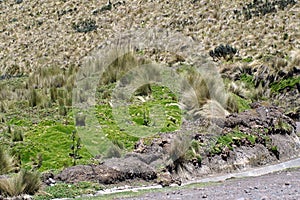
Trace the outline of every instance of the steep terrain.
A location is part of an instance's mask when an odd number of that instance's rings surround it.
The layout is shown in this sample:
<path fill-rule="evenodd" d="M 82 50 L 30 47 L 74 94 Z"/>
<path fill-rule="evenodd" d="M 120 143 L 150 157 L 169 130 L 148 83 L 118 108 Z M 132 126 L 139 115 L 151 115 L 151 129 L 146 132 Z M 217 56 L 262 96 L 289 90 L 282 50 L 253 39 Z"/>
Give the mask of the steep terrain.
<path fill-rule="evenodd" d="M 274 163 L 299 156 L 300 87 L 300 3 L 295 0 L 252 1 L 156 0 L 108 1 L 46 0 L 0 0 L 0 144 L 14 159 L 13 167 L 5 171 L 0 168 L 0 175 L 17 172 L 21 169 L 43 172 L 44 190 L 50 194 L 42 194 L 36 198 L 46 199 L 78 195 L 77 191 L 69 194 L 60 193 L 68 184 L 81 189 L 86 183 L 93 193 L 95 188 L 105 187 L 109 184 L 122 184 L 129 180 L 155 182 L 164 186 L 215 173 L 222 173 Z M 87 114 L 77 109 L 92 104 L 92 111 Z M 1 189 L 1 181 L 8 177 L 0 176 L 0 197 L 6 195 Z M 147 128 L 153 128 L 157 134 L 146 135 Z M 93 134 L 90 138 L 80 135 L 83 130 Z M 125 114 L 129 115 L 124 127 L 120 122 Z M 102 143 L 98 141 L 96 132 L 101 129 Z M 89 79 L 93 75 L 97 78 L 96 84 Z M 127 127 L 137 127 L 137 133 L 132 129 Z M 117 100 L 122 100 L 123 104 L 116 104 Z M 97 122 L 91 122 L 90 114 Z M 45 185 L 55 185 L 53 189 Z"/>

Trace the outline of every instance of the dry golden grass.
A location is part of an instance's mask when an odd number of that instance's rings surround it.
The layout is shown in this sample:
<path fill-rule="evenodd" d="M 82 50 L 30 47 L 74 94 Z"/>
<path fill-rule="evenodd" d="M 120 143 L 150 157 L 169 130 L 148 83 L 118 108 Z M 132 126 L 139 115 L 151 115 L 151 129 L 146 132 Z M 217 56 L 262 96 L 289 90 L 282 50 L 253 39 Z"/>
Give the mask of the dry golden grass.
<path fill-rule="evenodd" d="M 3 174 L 5 174 L 11 172 L 14 168 L 14 159 L 11 155 L 10 157 L 9 153 L 5 150 L 2 148 L 4 147 L 0 147 L 0 175 Z"/>
<path fill-rule="evenodd" d="M 80 66 L 82 62 L 82 58 L 86 56 L 102 42 L 127 30 L 134 30 L 140 28 L 150 29 L 156 27 L 182 32 L 185 36 L 191 36 L 194 40 L 199 41 L 199 45 L 203 44 L 207 54 L 209 50 L 222 43 L 228 43 L 239 49 L 240 56 L 245 57 L 251 56 L 258 60 L 260 56 L 275 55 L 279 57 L 289 55 L 292 50 L 299 49 L 299 29 L 300 25 L 299 18 L 299 3 L 284 10 L 281 10 L 274 14 L 268 14 L 262 17 L 257 17 L 247 21 L 233 19 L 233 9 L 242 9 L 242 5 L 250 1 L 237 0 L 233 1 L 226 0 L 222 1 L 198 1 L 192 4 L 190 0 L 175 1 L 168 3 L 162 0 L 154 1 L 148 1 L 132 0 L 111 10 L 93 15 L 93 11 L 100 8 L 106 4 L 106 0 L 76 1 L 55 1 L 47 0 L 43 1 L 33 0 L 32 1 L 15 4 L 9 1 L 2 1 L 0 5 L 1 12 L 0 17 L 0 42 L 1 46 L 0 61 L 0 74 L 9 73 L 29 73 L 38 69 L 53 66 L 58 66 L 62 68 L 68 68 L 73 65 Z M 95 32 L 79 33 L 72 28 L 73 24 L 86 19 L 95 20 L 98 28 Z M 288 39 L 283 40 L 283 34 L 288 33 Z"/>
<path fill-rule="evenodd" d="M 201 74 L 193 69 L 192 71 L 188 71 L 188 73 L 184 75 L 187 81 L 183 84 L 183 95 L 181 103 L 182 108 L 187 111 L 190 116 L 194 118 L 205 117 L 212 118 L 217 117 L 224 117 L 229 114 L 228 110 L 232 111 L 236 111 L 237 106 L 236 102 L 232 101 L 230 97 L 225 90 L 222 79 L 219 77 L 210 73 L 209 71 L 205 74 Z"/>
<path fill-rule="evenodd" d="M 32 195 L 40 189 L 41 185 L 40 176 L 39 178 L 39 173 L 35 172 L 31 172 L 24 170 L 23 170 L 19 172 L 20 173 L 14 175 L 13 177 L 0 179 L 0 194 L 7 196 L 13 197 L 14 196 L 18 196 L 22 194 L 28 194 Z"/>

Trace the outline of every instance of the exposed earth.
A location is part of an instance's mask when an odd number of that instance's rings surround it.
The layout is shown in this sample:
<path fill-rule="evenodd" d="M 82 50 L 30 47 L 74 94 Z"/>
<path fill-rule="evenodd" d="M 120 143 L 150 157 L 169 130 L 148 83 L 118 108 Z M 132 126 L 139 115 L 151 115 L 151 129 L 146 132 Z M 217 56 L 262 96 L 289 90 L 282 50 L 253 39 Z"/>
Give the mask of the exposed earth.
<path fill-rule="evenodd" d="M 274 107 L 266 107 L 254 103 L 255 109 L 250 112 L 246 111 L 241 113 L 228 116 L 224 121 L 223 134 L 229 131 L 233 131 L 231 127 L 239 126 L 239 130 L 243 133 L 251 133 L 255 138 L 251 138 L 237 134 L 233 140 L 230 140 L 228 144 L 216 149 L 217 153 L 211 155 L 213 150 L 200 152 L 202 158 L 199 162 L 193 157 L 189 159 L 184 159 L 184 157 L 189 150 L 189 146 L 180 145 L 176 143 L 177 140 L 183 143 L 191 138 L 204 144 L 211 141 L 211 137 L 206 135 L 208 133 L 199 134 L 198 130 L 201 125 L 204 126 L 205 121 L 189 122 L 182 126 L 181 130 L 167 134 L 162 134 L 161 137 L 154 139 L 150 145 L 145 145 L 141 142 L 137 144 L 134 152 L 126 154 L 123 158 L 113 158 L 107 159 L 98 165 L 80 166 L 69 167 L 56 176 L 56 180 L 72 183 L 88 180 L 92 180 L 107 184 L 116 183 L 130 179 L 142 179 L 146 181 L 154 181 L 166 186 L 174 183 L 181 184 L 181 182 L 193 178 L 206 176 L 209 174 L 231 172 L 241 169 L 245 169 L 286 160 L 299 156 L 300 142 L 298 137 L 295 133 L 296 125 L 291 119 L 285 116 Z M 281 119 L 286 126 L 278 126 L 274 119 Z M 188 138 L 181 136 L 187 130 L 189 130 Z M 261 134 L 255 135 L 256 130 L 262 130 Z M 268 136 L 263 135 L 263 131 L 268 131 Z M 161 165 L 161 169 L 157 168 Z"/>
<path fill-rule="evenodd" d="M 142 195 L 138 197 L 130 198 L 125 199 L 139 200 L 162 199 L 182 200 L 180 199 L 191 200 L 198 199 L 221 200 L 225 199 L 230 200 L 274 200 L 272 199 L 281 200 L 283 199 L 288 200 L 296 200 L 300 199 L 300 168 L 286 171 L 283 171 L 257 177 L 234 179 L 229 180 L 208 186 L 202 187 L 198 187 L 186 189 L 180 189 L 176 191 L 167 192 L 149 193 Z"/>

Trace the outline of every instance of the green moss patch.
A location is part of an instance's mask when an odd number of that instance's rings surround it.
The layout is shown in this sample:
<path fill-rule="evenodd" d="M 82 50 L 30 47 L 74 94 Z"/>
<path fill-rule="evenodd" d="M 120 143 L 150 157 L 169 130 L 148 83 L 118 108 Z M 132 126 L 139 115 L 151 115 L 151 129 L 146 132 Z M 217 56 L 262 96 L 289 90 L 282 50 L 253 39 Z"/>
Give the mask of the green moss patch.
<path fill-rule="evenodd" d="M 62 169 L 63 167 L 72 166 L 72 159 L 69 155 L 71 152 L 70 147 L 72 143 L 71 136 L 72 131 L 75 130 L 75 127 L 71 125 L 64 125 L 59 123 L 49 126 L 44 126 L 45 122 L 40 124 L 36 125 L 29 131 L 25 133 L 25 140 L 22 142 L 14 143 L 12 149 L 14 154 L 21 158 L 21 162 L 23 167 L 29 169 L 36 165 L 41 165 L 39 170 L 42 171 L 53 169 Z M 78 163 L 87 163 L 91 156 L 84 147 L 79 151 L 82 158 Z"/>

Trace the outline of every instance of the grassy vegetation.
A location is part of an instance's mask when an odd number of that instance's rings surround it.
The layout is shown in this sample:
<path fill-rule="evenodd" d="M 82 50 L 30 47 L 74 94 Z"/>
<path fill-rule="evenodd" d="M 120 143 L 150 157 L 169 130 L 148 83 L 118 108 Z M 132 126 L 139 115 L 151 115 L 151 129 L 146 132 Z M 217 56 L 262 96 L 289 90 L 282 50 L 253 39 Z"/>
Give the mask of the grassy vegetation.
<path fill-rule="evenodd" d="M 295 84 L 300 84 L 300 76 L 296 77 L 292 77 L 276 82 L 270 84 L 270 89 L 271 87 L 272 92 L 277 93 L 278 93 L 285 89 L 286 88 L 293 88 L 297 85 Z"/>
<path fill-rule="evenodd" d="M 8 152 L 1 146 L 0 149 L 0 175 L 8 173 L 12 171 L 14 167 L 14 160 L 12 156 L 10 156 Z"/>
<path fill-rule="evenodd" d="M 244 58 L 242 61 L 247 63 L 251 63 L 253 60 L 253 58 L 251 57 L 246 57 L 248 58 Z"/>
<path fill-rule="evenodd" d="M 233 150 L 234 146 L 239 146 L 243 143 L 241 143 L 242 140 L 246 140 L 250 142 L 253 146 L 254 145 L 257 137 L 255 135 L 251 135 L 245 134 L 237 130 L 236 131 L 228 133 L 225 135 L 218 136 L 215 144 L 210 151 L 211 155 L 223 153 L 222 152 L 226 146 L 229 150 Z"/>
<path fill-rule="evenodd" d="M 242 112 L 251 108 L 250 105 L 253 102 L 249 99 L 246 99 L 239 96 L 235 94 L 232 94 L 233 97 L 237 103 L 238 108 L 238 112 Z"/>
<path fill-rule="evenodd" d="M 34 196 L 34 200 L 46 200 L 56 198 L 72 198 L 76 197 L 81 200 L 94 199 L 101 199 L 106 200 L 119 198 L 123 198 L 138 197 L 147 194 L 155 192 L 170 192 L 175 191 L 179 189 L 179 187 L 167 187 L 155 189 L 150 189 L 144 190 L 120 192 L 121 193 L 108 194 L 91 197 L 78 197 L 81 194 L 94 194 L 97 190 L 105 189 L 100 185 L 96 183 L 84 182 L 80 182 L 76 184 L 68 184 L 60 183 L 52 187 L 48 187 L 45 191 L 45 194 L 38 194 Z M 184 186 L 181 186 L 180 189 L 185 189 L 198 188 L 210 186 L 219 184 L 220 183 L 211 182 L 207 183 L 197 183 Z"/>
<path fill-rule="evenodd" d="M 9 197 L 17 196 L 23 194 L 28 194 L 32 195 L 37 192 L 40 188 L 41 186 L 41 182 L 39 173 L 35 172 L 30 172 L 26 170 L 22 170 L 18 173 L 13 175 L 12 177 L 0 179 L 0 194 L 6 196 L 11 196 Z"/>
<path fill-rule="evenodd" d="M 201 42 L 204 50 L 200 52 L 188 52 L 188 56 L 197 53 L 210 55 L 208 50 L 220 44 L 234 44 L 238 49 L 238 58 L 230 59 L 230 62 L 220 62 L 215 65 L 234 65 L 239 66 L 247 64 L 250 71 L 261 70 L 261 63 L 272 66 L 269 73 L 278 79 L 279 72 L 299 65 L 299 52 L 290 55 L 293 50 L 297 49 L 298 33 L 295 27 L 299 27 L 298 13 L 299 3 L 263 16 L 252 16 L 246 19 L 240 18 L 230 10 L 234 7 L 239 11 L 246 5 L 244 1 L 225 1 L 216 8 L 214 0 L 202 5 L 198 2 L 185 0 L 179 3 L 164 4 L 151 1 L 138 2 L 134 0 L 126 3 L 126 11 L 115 6 L 105 11 L 95 11 L 95 5 L 107 3 L 103 1 L 78 3 L 66 1 L 58 1 L 54 4 L 49 0 L 42 2 L 34 0 L 26 4 L 16 5 L 7 1 L 2 1 L 3 6 L 1 27 L 7 27 L 0 31 L 0 42 L 3 46 L 0 63 L 0 174 L 5 174 L 21 168 L 38 170 L 41 172 L 49 170 L 59 170 L 74 164 L 74 157 L 69 155 L 73 153 L 69 146 L 75 145 L 72 134 L 76 129 L 73 117 L 72 102 L 72 92 L 77 71 L 84 62 L 82 58 L 88 55 L 93 49 L 102 48 L 107 38 L 131 27 L 143 26 L 146 30 L 156 27 L 180 33 Z M 183 106 L 189 116 L 196 118 L 200 116 L 211 117 L 223 117 L 232 112 L 241 112 L 249 109 L 252 102 L 258 100 L 266 100 L 265 92 L 269 89 L 255 83 L 255 73 L 248 74 L 244 70 L 238 80 L 230 80 L 229 94 L 227 94 L 218 79 L 210 74 L 198 74 L 194 67 L 187 65 L 176 69 L 178 73 L 185 76 L 188 83 L 183 92 Z M 109 150 L 107 157 L 120 156 L 125 152 L 131 151 L 139 138 L 118 125 L 110 103 L 112 92 L 120 78 L 129 71 L 153 60 L 172 66 L 175 62 L 158 49 L 136 49 L 132 47 L 129 51 L 117 50 L 111 56 L 114 60 L 103 73 L 97 89 L 95 113 L 104 134 L 116 146 Z M 180 128 L 182 114 L 178 104 L 178 97 L 167 87 L 152 84 L 144 87 L 132 95 L 128 108 L 130 126 L 144 130 L 150 127 L 158 126 L 157 132 L 168 132 Z M 215 145 L 211 150 L 213 154 L 221 153 L 224 148 L 232 149 L 242 141 L 246 140 L 253 144 L 256 137 L 236 131 L 225 135 L 219 136 Z M 72 197 L 80 193 L 85 193 L 84 184 L 80 186 L 71 186 L 60 184 L 53 188 L 47 188 L 50 195 L 39 198 Z M 269 85 L 271 92 L 277 94 L 288 88 L 293 88 L 300 83 L 300 77 L 296 76 L 274 82 Z M 201 161 L 199 142 L 194 141 L 186 147 L 187 151 L 184 159 Z M 76 164 L 91 163 L 92 156 L 82 143 Z M 292 127 L 279 121 L 275 128 L 290 131 Z M 154 111 L 158 107 L 163 114 L 162 118 L 156 118 Z M 13 177 L 5 184 L 9 186 L 11 181 L 15 182 L 15 186 L 20 186 Z M 21 16 L 18 9 L 11 9 L 20 6 L 25 9 Z M 200 16 L 195 20 L 182 13 L 189 13 L 193 16 Z M 277 153 L 277 147 L 269 146 L 270 151 Z M 140 41 L 144 40 L 147 34 L 139 34 Z M 168 16 L 160 18 L 159 23 L 155 19 L 159 16 L 166 16 L 166 11 Z M 148 142 L 155 136 L 144 138 Z M 8 196 L 20 192 L 7 192 Z M 139 4 L 139 10 L 131 9 Z M 154 124 L 159 119 L 159 123 Z"/>
<path fill-rule="evenodd" d="M 150 99 L 144 102 L 139 100 L 132 103 L 129 107 L 129 111 L 130 117 L 135 126 L 141 127 L 150 126 L 152 125 L 150 114 L 150 109 L 157 105 L 161 105 L 165 111 L 164 121 L 159 131 L 162 132 L 172 131 L 178 129 L 181 124 L 181 112 L 178 106 L 172 104 L 177 103 L 176 98 L 172 92 L 168 88 L 156 85 L 151 86 L 152 93 Z M 119 145 L 124 147 L 128 151 L 133 149 L 134 145 L 138 140 L 139 138 L 131 135 L 120 128 L 114 119 L 111 106 L 107 103 L 103 103 L 96 106 L 97 117 L 104 133 L 106 134 L 108 139 L 112 141 L 118 141 Z M 135 97 L 133 95 L 132 100 L 134 101 Z M 143 99 L 145 97 L 138 97 Z"/>
<path fill-rule="evenodd" d="M 50 88 L 49 90 L 37 89 L 33 89 L 25 84 L 29 77 L 23 77 L 19 79 L 13 79 L 10 85 L 5 79 L 3 82 L 2 94 L 9 92 L 13 96 L 17 89 L 27 89 L 28 93 L 18 97 L 22 101 L 10 100 L 13 106 L 9 108 L 2 108 L 6 111 L 3 116 L 4 123 L 1 124 L 4 130 L 1 134 L 2 142 L 6 147 L 10 147 L 10 151 L 19 161 L 24 168 L 29 169 L 38 167 L 40 171 L 55 169 L 61 169 L 73 164 L 72 158 L 69 156 L 72 143 L 72 133 L 75 129 L 70 100 L 73 73 L 77 71 L 73 69 L 65 72 L 65 76 L 59 77 L 61 71 L 56 68 L 38 71 L 40 74 L 40 81 L 32 81 L 27 83 L 34 84 L 38 89 L 45 86 Z M 221 114 L 226 109 L 232 112 L 241 112 L 250 108 L 251 98 L 251 91 L 255 88 L 254 83 L 253 76 L 245 73 L 240 76 L 240 80 L 235 81 L 237 85 L 242 88 L 240 92 L 236 90 L 228 96 L 220 96 L 220 91 L 218 86 L 210 79 L 206 77 L 204 82 L 203 77 L 195 75 L 195 69 L 191 66 L 183 66 L 177 69 L 178 73 L 185 76 L 194 90 L 192 97 L 185 93 L 184 100 L 188 108 L 196 112 L 192 114 L 199 114 L 197 109 L 209 104 L 213 105 L 212 100 L 220 104 L 226 100 L 227 107 L 221 109 Z M 174 131 L 180 127 L 182 113 L 178 106 L 178 98 L 169 88 L 155 84 L 150 86 L 150 91 L 143 93 L 137 92 L 133 94 L 128 109 L 131 120 L 134 126 L 146 128 L 152 126 L 153 122 L 151 118 L 151 109 L 158 105 L 164 110 L 164 115 L 161 124 L 160 132 Z M 107 138 L 119 147 L 118 151 L 124 152 L 131 151 L 139 138 L 127 132 L 118 126 L 114 118 L 111 106 L 109 102 L 113 90 L 116 85 L 116 82 L 126 71 L 132 69 L 123 66 L 123 68 L 118 68 L 118 73 L 113 73 L 111 68 L 104 74 L 104 78 L 97 88 L 97 105 L 95 108 L 95 112 L 103 131 Z M 283 88 L 288 87 L 293 87 L 299 82 L 299 78 L 291 78 L 271 85 L 272 91 L 279 91 Z M 125 64 L 138 64 L 132 55 L 127 54 L 120 58 L 111 65 L 114 66 Z M 79 152 L 82 158 L 78 160 L 78 164 L 89 163 L 92 156 L 83 145 Z M 227 146 L 231 147 L 231 139 L 226 142 L 226 138 L 221 138 L 219 147 L 215 150 L 218 152 L 221 147 Z M 212 87 L 215 94 L 211 93 L 208 87 Z M 55 83 L 59 83 L 59 87 L 54 87 Z M 32 75 L 38 79 L 39 75 Z M 52 76 L 54 81 L 47 76 Z M 201 115 L 205 114 L 202 109 Z M 212 96 L 217 98 L 211 100 Z M 49 79 L 50 83 L 46 82 Z"/>
<path fill-rule="evenodd" d="M 246 84 L 247 88 L 254 88 L 255 86 L 254 81 L 254 77 L 248 74 L 244 73 L 240 76 L 240 80 Z"/>
<path fill-rule="evenodd" d="M 51 187 L 46 187 L 44 191 L 40 194 L 36 194 L 34 197 L 35 200 L 48 200 L 56 198 L 74 198 L 77 196 L 85 194 L 92 194 L 101 189 L 102 189 L 101 185 L 97 183 L 87 182 L 81 182 L 74 184 L 58 183 Z"/>

